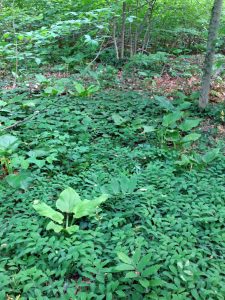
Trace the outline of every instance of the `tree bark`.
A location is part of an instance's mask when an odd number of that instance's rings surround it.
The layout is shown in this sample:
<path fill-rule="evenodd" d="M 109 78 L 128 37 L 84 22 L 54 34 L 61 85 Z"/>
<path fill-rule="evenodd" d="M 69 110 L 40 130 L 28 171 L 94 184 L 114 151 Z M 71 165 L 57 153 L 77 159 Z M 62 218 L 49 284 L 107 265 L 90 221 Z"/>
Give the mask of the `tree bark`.
<path fill-rule="evenodd" d="M 203 109 L 206 107 L 209 101 L 209 97 L 211 80 L 213 64 L 213 62 L 215 54 L 216 43 L 220 22 L 220 16 L 221 18 L 223 0 L 214 0 L 214 5 L 212 10 L 211 21 L 210 21 L 208 37 L 207 48 L 203 70 L 202 85 L 199 100 L 199 107 Z"/>
<path fill-rule="evenodd" d="M 113 39 L 116 55 L 116 57 L 119 61 L 119 54 L 116 35 L 117 26 L 116 22 L 116 18 L 114 16 L 113 21 Z"/>
<path fill-rule="evenodd" d="M 125 40 L 125 36 L 126 24 L 126 3 L 124 0 L 123 4 L 122 19 L 122 26 L 121 41 L 121 59 L 125 58 L 124 57 Z"/>

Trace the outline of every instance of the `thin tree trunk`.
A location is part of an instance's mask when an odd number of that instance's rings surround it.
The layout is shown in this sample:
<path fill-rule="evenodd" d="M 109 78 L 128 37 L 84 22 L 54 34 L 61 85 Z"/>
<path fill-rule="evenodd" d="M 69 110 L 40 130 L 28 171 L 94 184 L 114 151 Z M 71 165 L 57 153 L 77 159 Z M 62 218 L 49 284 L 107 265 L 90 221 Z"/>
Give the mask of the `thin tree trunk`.
<path fill-rule="evenodd" d="M 136 23 L 136 26 L 134 34 L 134 38 L 133 51 L 133 55 L 135 55 L 137 51 L 137 47 L 138 33 L 138 26 Z M 139 2 L 139 0 L 136 0 L 136 11 L 135 9 L 136 15 L 136 19 L 138 19 Z"/>
<path fill-rule="evenodd" d="M 122 26 L 121 41 L 121 59 L 125 58 L 124 57 L 125 40 L 125 36 L 126 24 L 126 3 L 124 0 L 123 4 L 122 19 Z"/>
<path fill-rule="evenodd" d="M 130 57 L 134 56 L 133 55 L 133 41 L 132 28 L 132 24 L 130 23 L 129 31 L 130 39 Z"/>
<path fill-rule="evenodd" d="M 146 30 L 143 41 L 142 46 L 142 52 L 143 54 L 147 45 L 147 43 L 149 39 L 150 27 L 151 27 L 150 23 L 149 23 Z"/>
<path fill-rule="evenodd" d="M 133 50 L 134 48 L 133 52 L 134 56 L 137 52 L 138 42 L 138 35 L 137 28 L 135 29 L 134 40 L 134 45 Z"/>
<path fill-rule="evenodd" d="M 212 10 L 211 21 L 210 21 L 208 37 L 207 48 L 203 70 L 202 84 L 199 101 L 199 106 L 204 109 L 207 105 L 209 101 L 210 86 L 212 73 L 213 63 L 214 58 L 215 54 L 216 43 L 219 27 L 221 14 L 222 12 L 222 8 L 223 0 L 214 0 L 214 5 Z"/>
<path fill-rule="evenodd" d="M 148 20 L 147 22 L 148 24 L 145 32 L 143 41 L 142 46 L 142 53 L 144 52 L 146 47 L 147 47 L 150 35 L 151 23 L 151 19 L 153 14 L 155 3 L 156 5 L 156 0 L 152 0 L 149 4 L 148 16 Z"/>
<path fill-rule="evenodd" d="M 116 55 L 116 57 L 119 61 L 119 54 L 117 42 L 116 33 L 117 26 L 116 25 L 116 19 L 114 16 L 113 23 L 113 39 Z"/>

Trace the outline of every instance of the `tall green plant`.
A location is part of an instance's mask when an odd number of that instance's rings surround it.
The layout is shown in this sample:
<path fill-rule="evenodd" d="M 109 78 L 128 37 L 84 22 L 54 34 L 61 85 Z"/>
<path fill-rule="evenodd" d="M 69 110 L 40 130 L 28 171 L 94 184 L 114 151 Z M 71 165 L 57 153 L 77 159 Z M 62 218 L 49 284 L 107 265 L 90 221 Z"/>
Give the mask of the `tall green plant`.
<path fill-rule="evenodd" d="M 96 208 L 101 204 L 107 200 L 108 196 L 104 194 L 98 198 L 91 200 L 82 200 L 78 194 L 75 190 L 69 187 L 62 192 L 56 202 L 56 207 L 59 211 L 53 209 L 45 203 L 37 200 L 34 201 L 33 207 L 37 212 L 40 215 L 51 219 L 46 228 L 48 230 L 53 230 L 57 233 L 64 231 L 70 234 L 75 233 L 79 228 L 79 226 L 74 224 L 76 220 L 86 216 L 86 217 L 90 217 L 96 212 Z"/>

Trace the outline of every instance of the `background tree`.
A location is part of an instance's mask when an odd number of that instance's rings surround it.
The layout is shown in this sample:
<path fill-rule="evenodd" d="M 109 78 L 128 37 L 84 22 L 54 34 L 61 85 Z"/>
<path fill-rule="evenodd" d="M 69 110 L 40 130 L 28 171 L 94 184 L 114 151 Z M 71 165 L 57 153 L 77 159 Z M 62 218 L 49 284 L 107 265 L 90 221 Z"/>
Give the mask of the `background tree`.
<path fill-rule="evenodd" d="M 219 29 L 220 19 L 222 11 L 223 0 L 215 0 L 214 5 L 212 11 L 211 19 L 209 29 L 207 48 L 207 51 L 205 57 L 205 61 L 203 71 L 202 86 L 199 101 L 199 106 L 204 109 L 207 105 L 209 100 L 209 96 L 211 79 L 213 65 L 213 61 L 215 53 L 216 43 L 218 31 Z"/>

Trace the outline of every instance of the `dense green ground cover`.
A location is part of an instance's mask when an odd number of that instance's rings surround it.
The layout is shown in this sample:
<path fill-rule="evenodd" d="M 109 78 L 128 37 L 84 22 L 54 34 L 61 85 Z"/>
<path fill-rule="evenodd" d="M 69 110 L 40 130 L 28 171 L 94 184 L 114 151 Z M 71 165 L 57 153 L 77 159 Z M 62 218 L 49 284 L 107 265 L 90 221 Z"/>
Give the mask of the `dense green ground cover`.
<path fill-rule="evenodd" d="M 33 95 L 33 99 L 37 102 L 35 107 L 21 107 L 21 96 L 9 92 L 1 97 L 6 103 L 12 102 L 4 112 L 8 123 L 24 119 L 36 110 L 41 112 L 11 132 L 23 141 L 18 152 L 26 157 L 31 150 L 44 149 L 52 159 L 38 156 L 30 166 L 33 180 L 29 188 L 22 190 L 13 190 L 2 180 L 0 184 L 0 222 L 1 226 L 0 265 L 0 299 L 146 299 L 224 299 L 225 295 L 225 241 L 224 221 L 225 215 L 224 201 L 225 197 L 224 179 L 225 163 L 222 140 L 216 136 L 216 130 L 201 131 L 201 125 L 196 131 L 202 134 L 199 141 L 185 149 L 178 149 L 161 143 L 157 136 L 157 131 L 149 132 L 152 126 L 160 128 L 163 116 L 168 112 L 157 101 L 142 93 L 113 91 L 97 93 L 93 98 L 83 98 L 64 96 L 47 98 L 42 95 Z M 53 207 L 60 192 L 68 186 L 74 188 L 84 197 L 90 199 L 104 192 L 110 193 L 110 198 L 103 204 L 94 218 L 84 218 L 79 221 L 80 230 L 72 235 L 57 234 L 52 231 L 46 231 L 46 219 L 40 216 L 34 211 L 32 204 L 35 199 L 40 199 Z M 214 147 L 220 147 L 220 153 L 212 163 L 206 166 L 181 167 L 176 164 L 182 153 L 194 151 L 202 154 Z M 208 111 L 212 123 L 220 122 L 218 107 Z M 199 117 L 194 103 L 188 113 L 192 118 Z M 138 268 L 130 267 L 134 260 Z M 25 101 L 29 95 L 24 94 Z M 203 118 L 209 118 L 206 113 Z"/>

